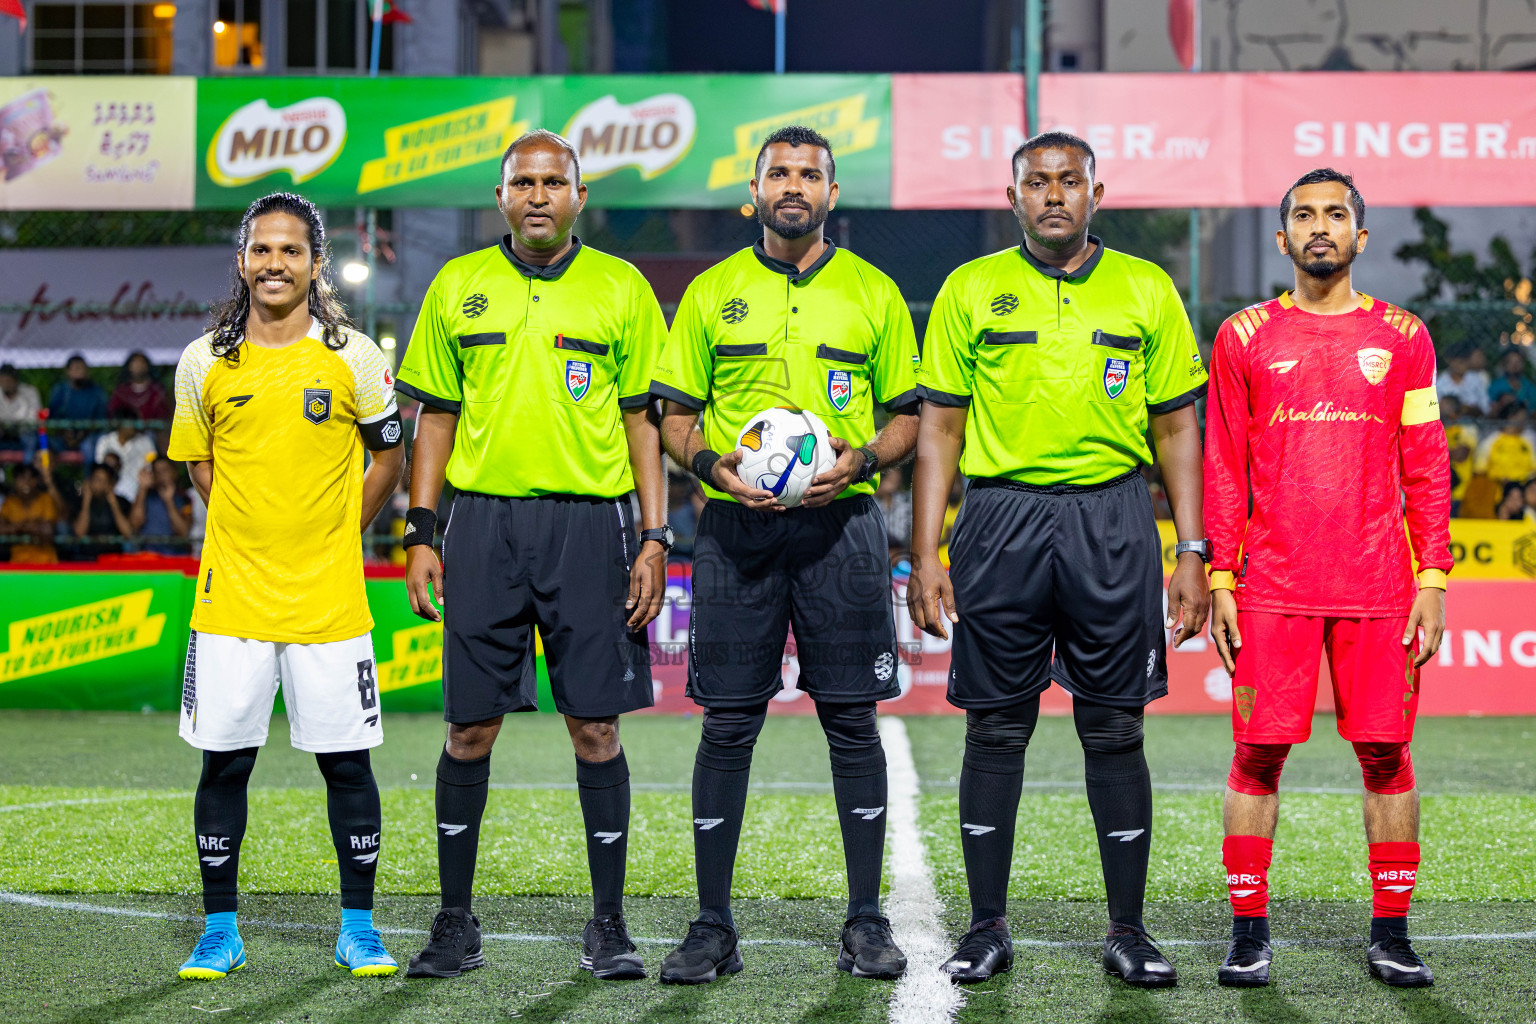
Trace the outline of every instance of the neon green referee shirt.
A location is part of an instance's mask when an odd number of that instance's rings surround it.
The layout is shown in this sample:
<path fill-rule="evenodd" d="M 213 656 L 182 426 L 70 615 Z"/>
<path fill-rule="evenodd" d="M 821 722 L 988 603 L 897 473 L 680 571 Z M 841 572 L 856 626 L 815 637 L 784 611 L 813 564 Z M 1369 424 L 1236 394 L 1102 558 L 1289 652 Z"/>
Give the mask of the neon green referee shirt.
<path fill-rule="evenodd" d="M 1071 275 L 1035 260 L 1022 245 L 963 264 L 947 278 L 932 308 L 918 374 L 920 397 L 937 405 L 969 406 L 960 470 L 968 477 L 999 477 L 1035 485 L 1103 483 L 1153 460 L 1146 438 L 1150 414 L 1166 413 L 1197 401 L 1206 391 L 1207 377 L 1184 306 L 1168 275 L 1154 264 L 1106 248 L 1090 234 L 1097 251 Z"/>
<path fill-rule="evenodd" d="M 396 390 L 431 406 L 459 414 L 454 445 L 446 475 L 456 489 L 508 497 L 573 494 L 608 498 L 625 494 L 634 488 L 620 409 L 642 408 L 648 403 L 651 372 L 666 337 L 665 321 L 650 285 L 630 263 L 582 245 L 576 237 L 567 255 L 545 268 L 525 264 L 512 253 L 507 235 L 499 245 L 452 260 L 438 273 L 427 293 L 396 381 Z"/>
<path fill-rule="evenodd" d="M 828 240 L 821 256 L 806 271 L 768 256 L 760 240 L 704 272 L 689 285 L 677 313 L 650 388 L 655 395 L 701 412 L 700 425 L 708 448 L 723 453 L 731 451 L 751 418 L 769 407 L 786 406 L 811 410 L 826 422 L 830 434 L 859 447 L 875 436 L 874 403 L 881 402 L 890 412 L 915 406 L 916 338 L 907 306 L 894 282 L 872 265 Z M 838 498 L 874 491 L 875 481 L 850 485 Z M 706 484 L 709 497 L 735 500 Z"/>

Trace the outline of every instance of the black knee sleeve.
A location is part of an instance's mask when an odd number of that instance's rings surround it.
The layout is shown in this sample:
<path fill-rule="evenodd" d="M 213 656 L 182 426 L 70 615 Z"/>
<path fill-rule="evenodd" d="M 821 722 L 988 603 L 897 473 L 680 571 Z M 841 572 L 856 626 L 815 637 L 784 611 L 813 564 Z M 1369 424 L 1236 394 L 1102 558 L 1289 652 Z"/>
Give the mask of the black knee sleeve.
<path fill-rule="evenodd" d="M 317 765 L 328 787 L 343 789 L 366 789 L 372 782 L 371 759 L 367 750 L 316 754 Z"/>
<path fill-rule="evenodd" d="M 257 748 L 243 748 L 235 751 L 204 751 L 202 771 L 194 802 L 194 817 L 205 910 L 208 914 L 237 911 L 239 851 L 246 828 L 248 808 L 247 787 L 257 754 Z"/>
<path fill-rule="evenodd" d="M 767 703 L 755 707 L 724 709 L 706 708 L 703 713 L 702 734 L 696 757 L 697 764 L 720 771 L 742 771 L 750 768 L 754 747 L 767 715 Z"/>
<path fill-rule="evenodd" d="M 1040 706 L 1036 697 L 1025 702 L 1005 708 L 967 711 L 964 767 L 995 774 L 1012 774 L 1022 772 L 1027 748 L 1038 721 Z"/>
<path fill-rule="evenodd" d="M 873 702 L 857 704 L 833 704 L 817 703 L 816 711 L 827 740 L 832 774 L 841 777 L 861 777 L 879 774 L 886 769 L 886 761 L 876 722 L 876 708 Z"/>
<path fill-rule="evenodd" d="M 1144 709 L 1114 707 L 1073 700 L 1074 723 L 1085 753 L 1110 755 L 1132 753 L 1142 748 L 1144 739 Z"/>

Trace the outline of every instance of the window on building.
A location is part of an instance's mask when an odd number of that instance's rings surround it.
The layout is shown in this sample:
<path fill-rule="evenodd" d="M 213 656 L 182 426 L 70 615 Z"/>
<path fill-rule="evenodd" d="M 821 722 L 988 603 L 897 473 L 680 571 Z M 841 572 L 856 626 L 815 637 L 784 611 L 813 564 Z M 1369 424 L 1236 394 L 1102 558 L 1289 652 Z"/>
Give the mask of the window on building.
<path fill-rule="evenodd" d="M 39 74 L 170 74 L 172 55 L 172 30 L 176 7 L 173 3 L 38 3 L 33 7 L 32 72 Z"/>
<path fill-rule="evenodd" d="M 371 21 L 369 0 L 286 0 L 286 64 L 289 71 L 341 74 L 368 72 L 373 26 Z M 394 46 L 394 24 L 386 23 L 380 26 L 380 70 L 393 70 Z"/>
<path fill-rule="evenodd" d="M 216 71 L 229 71 L 260 70 L 266 66 L 261 14 L 262 0 L 214 0 L 214 18 L 211 29 L 213 38 L 213 66 Z"/>

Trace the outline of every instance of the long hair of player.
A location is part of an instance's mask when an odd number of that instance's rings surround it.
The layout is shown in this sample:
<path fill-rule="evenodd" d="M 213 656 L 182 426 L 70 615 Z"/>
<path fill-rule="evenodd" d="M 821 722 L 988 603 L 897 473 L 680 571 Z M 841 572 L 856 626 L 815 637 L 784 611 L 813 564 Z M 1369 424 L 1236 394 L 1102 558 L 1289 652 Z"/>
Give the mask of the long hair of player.
<path fill-rule="evenodd" d="M 237 256 L 246 249 L 254 220 L 269 213 L 287 213 L 306 223 L 311 251 L 319 257 L 320 265 L 311 282 L 308 295 L 309 313 L 322 324 L 322 341 L 329 349 L 338 350 L 345 346 L 347 337 L 342 328 L 354 327 L 330 279 L 331 256 L 320 213 L 313 203 L 298 194 L 281 192 L 268 195 L 252 203 L 242 218 L 237 238 Z M 251 307 L 250 288 L 240 272 L 238 258 L 231 268 L 231 297 L 213 308 L 208 326 L 212 335 L 210 342 L 214 355 L 236 363 Z"/>

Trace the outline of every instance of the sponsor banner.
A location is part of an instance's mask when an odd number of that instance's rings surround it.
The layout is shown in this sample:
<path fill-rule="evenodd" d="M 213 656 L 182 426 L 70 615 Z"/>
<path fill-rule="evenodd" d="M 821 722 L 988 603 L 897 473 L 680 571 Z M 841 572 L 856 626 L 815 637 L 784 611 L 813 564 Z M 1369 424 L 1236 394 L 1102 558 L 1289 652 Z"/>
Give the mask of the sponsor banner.
<path fill-rule="evenodd" d="M 320 204 L 391 206 L 485 206 L 492 203 L 499 159 L 511 139 L 540 123 L 541 93 L 537 78 L 211 78 L 198 81 L 197 116 L 197 202 L 200 207 L 240 207 L 273 190 L 295 189 Z"/>
<path fill-rule="evenodd" d="M 582 76 L 530 78 L 379 79 L 249 78 L 205 79 L 198 82 L 198 206 L 239 207 L 274 189 L 294 188 L 323 205 L 484 207 L 491 203 L 501 157 L 508 143 L 529 128 L 544 127 L 565 134 L 578 146 L 591 207 L 737 207 L 749 198 L 746 187 L 762 137 L 783 124 L 804 123 L 825 133 L 836 151 L 842 204 L 881 208 L 889 205 L 890 151 L 889 77 L 876 75 Z"/>
<path fill-rule="evenodd" d="M 196 79 L 154 76 L 96 77 L 48 76 L 0 79 L 0 160 L 4 166 L 0 187 L 0 209 L 190 209 L 193 204 L 193 161 Z"/>
<path fill-rule="evenodd" d="M 1455 563 L 1450 575 L 1450 601 L 1455 604 L 1464 580 L 1536 580 L 1536 524 L 1523 521 L 1503 521 L 1472 519 L 1452 519 L 1450 523 L 1450 552 Z M 1159 520 L 1164 571 L 1170 574 L 1176 563 L 1175 550 L 1176 536 L 1173 523 Z"/>
<path fill-rule="evenodd" d="M 1042 74 L 1040 108 L 1043 129 L 1068 130 L 1087 139 L 1096 151 L 1105 207 L 1268 207 L 1277 205 L 1283 189 L 1308 169 L 1328 165 L 1353 174 L 1369 202 L 1387 207 L 1444 203 L 1440 181 L 1467 178 L 1453 200 L 1459 205 L 1524 205 L 1536 200 L 1536 80 L 1528 73 L 1135 74 Z M 893 206 L 899 208 L 1002 208 L 1009 179 L 1008 154 L 1023 136 L 1022 89 L 1018 75 L 893 75 Z M 947 183 L 942 190 L 924 187 L 935 180 Z"/>
<path fill-rule="evenodd" d="M 5 648 L 0 653 L 0 707 L 173 711 L 179 706 L 190 613 L 195 594 L 195 562 L 181 572 L 0 571 L 0 606 L 16 610 L 5 623 Z M 1446 642 L 1424 670 L 1421 686 L 1421 715 L 1536 715 L 1536 584 L 1528 580 L 1469 579 L 1449 592 Z M 389 712 L 441 713 L 442 626 L 412 615 L 398 572 L 368 580 L 367 592 L 375 623 L 373 640 L 382 705 Z M 895 672 L 901 695 L 881 704 L 885 713 L 958 714 L 946 700 L 950 643 L 916 631 L 905 610 L 902 579 L 891 588 L 899 649 Z M 691 593 L 687 563 L 670 565 L 664 607 L 649 631 L 657 713 L 693 713 L 699 709 L 685 696 Z M 1169 652 L 1169 695 L 1148 707 L 1152 713 L 1230 713 L 1232 686 L 1206 633 Z M 781 661 L 785 688 L 769 705 L 777 713 L 814 713 L 814 705 L 798 687 L 799 667 L 792 636 Z M 1046 713 L 1067 713 L 1072 702 L 1054 685 L 1041 698 Z M 541 651 L 538 647 L 540 710 L 553 711 Z M 1332 696 L 1325 664 L 1319 688 L 1318 710 L 1332 709 Z"/>
<path fill-rule="evenodd" d="M 820 131 L 833 144 L 841 206 L 886 208 L 890 202 L 891 127 L 889 75 L 826 75 L 632 76 L 574 76 L 545 79 L 543 127 L 562 133 L 578 147 L 591 205 L 613 207 L 735 207 L 750 201 L 748 185 L 763 138 L 780 126 L 799 123 Z"/>
<path fill-rule="evenodd" d="M 22 306 L 19 312 L 0 313 L 0 347 L 6 360 L 22 367 L 58 367 L 65 353 L 81 351 L 92 365 L 121 365 L 129 351 L 142 350 L 157 364 L 174 364 L 187 344 L 204 332 L 206 303 L 229 296 L 233 243 L 226 247 L 0 249 L 0 272 L 5 300 Z"/>

